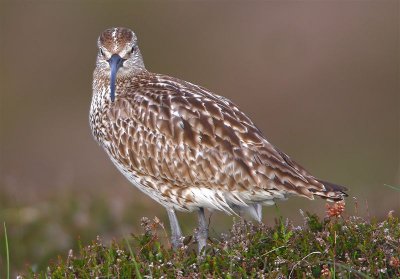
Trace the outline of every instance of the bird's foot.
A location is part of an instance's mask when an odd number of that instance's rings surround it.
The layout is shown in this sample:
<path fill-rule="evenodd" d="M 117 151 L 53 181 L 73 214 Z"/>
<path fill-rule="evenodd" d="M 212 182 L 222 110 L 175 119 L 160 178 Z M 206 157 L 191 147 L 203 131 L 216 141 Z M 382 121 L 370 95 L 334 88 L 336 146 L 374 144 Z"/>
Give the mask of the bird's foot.
<path fill-rule="evenodd" d="M 176 250 L 180 249 L 183 245 L 183 237 L 181 236 L 171 236 L 171 244 L 173 249 Z"/>

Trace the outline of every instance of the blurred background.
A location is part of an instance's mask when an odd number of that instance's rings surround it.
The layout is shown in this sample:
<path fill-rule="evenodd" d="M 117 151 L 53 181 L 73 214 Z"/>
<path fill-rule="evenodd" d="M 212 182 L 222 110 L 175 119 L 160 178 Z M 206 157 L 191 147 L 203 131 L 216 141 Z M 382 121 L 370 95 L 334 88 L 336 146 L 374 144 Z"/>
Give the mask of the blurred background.
<path fill-rule="evenodd" d="M 400 193 L 384 184 L 399 186 L 400 129 L 399 106 L 399 1 L 393 1 L 234 1 L 205 2 L 133 1 L 2 1 L 0 7 L 0 221 L 7 224 L 12 268 L 15 272 L 31 268 L 41 270 L 59 255 L 65 257 L 70 248 L 76 248 L 79 240 L 85 246 L 98 235 L 107 241 L 140 232 L 140 217 L 158 217 L 168 225 L 164 209 L 130 185 L 116 169 L 92 137 L 88 124 L 92 76 L 95 63 L 97 37 L 104 29 L 115 26 L 131 27 L 136 33 L 147 68 L 152 71 L 171 75 L 199 84 L 233 100 L 253 119 L 269 140 L 318 177 L 348 186 L 347 213 L 380 219 L 393 209 L 398 216 L 400 209 Z M 264 208 L 264 222 L 271 225 L 280 214 L 298 224 L 303 223 L 299 209 L 325 216 L 325 201 L 293 198 L 274 207 Z M 211 223 L 213 236 L 230 228 L 232 217 L 213 212 Z M 191 234 L 196 224 L 195 214 L 179 214 L 185 234 Z M 4 231 L 0 228 L 0 273 L 5 270 Z"/>

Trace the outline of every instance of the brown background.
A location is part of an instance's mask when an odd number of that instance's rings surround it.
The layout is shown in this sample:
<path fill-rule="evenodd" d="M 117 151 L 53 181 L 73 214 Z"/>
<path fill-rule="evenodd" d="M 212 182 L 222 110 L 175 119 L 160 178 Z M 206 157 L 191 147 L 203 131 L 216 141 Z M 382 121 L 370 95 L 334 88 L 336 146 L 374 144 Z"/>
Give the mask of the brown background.
<path fill-rule="evenodd" d="M 141 216 L 167 218 L 162 208 L 129 184 L 118 172 L 91 136 L 88 124 L 88 110 L 90 105 L 92 73 L 95 62 L 97 37 L 103 29 L 114 26 L 128 26 L 137 33 L 145 64 L 149 70 L 174 76 L 202 85 L 233 100 L 254 120 L 270 141 L 290 155 L 317 176 L 349 187 L 348 211 L 352 213 L 358 205 L 358 214 L 381 218 L 390 210 L 400 211 L 400 192 L 383 185 L 400 185 L 399 176 L 400 137 L 399 130 L 399 1 L 275 1 L 211 2 L 125 1 L 121 2 L 91 1 L 2 1 L 0 5 L 1 112 L 0 127 L 0 219 L 8 224 L 14 264 L 19 270 L 24 264 L 44 266 L 46 259 L 60 253 L 64 256 L 80 235 L 85 243 L 97 235 L 119 238 L 129 232 L 138 230 Z M 275 207 L 264 208 L 264 222 L 271 224 L 274 216 L 282 215 L 300 223 L 299 208 L 324 215 L 324 202 L 294 198 Z M 227 230 L 231 218 L 217 214 L 212 224 L 216 231 Z M 191 215 L 182 216 L 184 231 L 190 234 L 195 223 Z M 104 223 L 105 216 L 109 216 L 111 223 Z M 49 240 L 55 244 L 45 246 Z"/>

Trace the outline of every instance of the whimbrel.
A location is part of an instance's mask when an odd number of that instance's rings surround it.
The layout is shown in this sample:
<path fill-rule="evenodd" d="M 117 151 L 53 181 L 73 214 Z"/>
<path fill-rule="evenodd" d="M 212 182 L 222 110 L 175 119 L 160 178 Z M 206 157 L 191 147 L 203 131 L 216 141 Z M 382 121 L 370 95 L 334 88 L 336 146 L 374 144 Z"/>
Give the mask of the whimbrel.
<path fill-rule="evenodd" d="M 272 145 L 250 119 L 230 100 L 216 94 L 201 86 L 169 76 L 150 72 L 145 67 L 135 33 L 128 28 L 112 28 L 104 31 L 97 40 L 98 50 L 96 66 L 93 77 L 93 95 L 90 110 L 90 125 L 94 136 L 116 166 L 130 182 L 166 208 L 170 220 L 172 244 L 174 248 L 180 247 L 182 234 L 175 211 L 198 211 L 199 225 L 197 238 L 200 252 L 206 245 L 208 233 L 204 212 L 204 208 L 224 211 L 229 214 L 234 214 L 246 212 L 261 222 L 261 205 L 273 205 L 276 200 L 283 199 L 291 195 L 295 195 L 313 199 L 315 195 L 331 201 L 341 200 L 346 196 L 345 187 L 322 181 L 313 176 L 279 149 Z"/>

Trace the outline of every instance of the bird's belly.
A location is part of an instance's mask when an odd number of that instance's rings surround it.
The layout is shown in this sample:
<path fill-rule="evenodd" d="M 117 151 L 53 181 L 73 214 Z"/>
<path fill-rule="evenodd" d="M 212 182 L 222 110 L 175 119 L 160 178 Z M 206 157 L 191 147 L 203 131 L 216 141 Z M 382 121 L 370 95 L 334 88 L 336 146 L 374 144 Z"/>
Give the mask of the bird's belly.
<path fill-rule="evenodd" d="M 249 205 L 257 203 L 265 205 L 273 205 L 276 199 L 285 199 L 285 194 L 275 191 L 258 189 L 258 191 L 251 190 L 247 191 L 237 191 L 230 189 L 224 185 L 208 185 L 192 187 L 187 187 L 177 186 L 166 181 L 154 175 L 144 174 L 132 167 L 132 165 L 124 163 L 122 159 L 117 157 L 119 152 L 110 147 L 109 141 L 103 141 L 103 146 L 112 161 L 117 168 L 134 186 L 165 207 L 169 208 L 173 208 L 180 211 L 194 211 L 201 207 L 211 209 L 223 211 L 229 214 L 233 213 L 232 207 L 245 207 Z"/>
<path fill-rule="evenodd" d="M 121 163 L 110 154 L 109 155 L 110 159 L 121 173 L 136 187 L 141 191 L 163 206 L 169 208 L 173 208 L 180 211 L 193 211 L 196 207 L 191 204 L 187 204 L 180 198 L 176 195 L 166 195 L 165 192 L 169 185 L 165 185 L 162 187 L 158 187 L 158 179 L 151 176 L 141 174 Z"/>
<path fill-rule="evenodd" d="M 246 207 L 251 204 L 258 203 L 265 205 L 273 205 L 276 199 L 285 199 L 284 195 L 271 194 L 263 193 L 259 195 L 245 191 L 246 192 L 239 192 L 225 191 L 222 189 L 212 189 L 204 187 L 189 187 L 182 190 L 172 185 L 166 185 L 153 176 L 143 175 L 127 167 L 121 163 L 110 154 L 109 154 L 112 161 L 120 172 L 135 186 L 144 193 L 165 207 L 169 208 L 173 208 L 180 211 L 193 211 L 199 208 L 205 208 L 222 211 L 228 214 L 234 213 L 234 207 Z"/>

